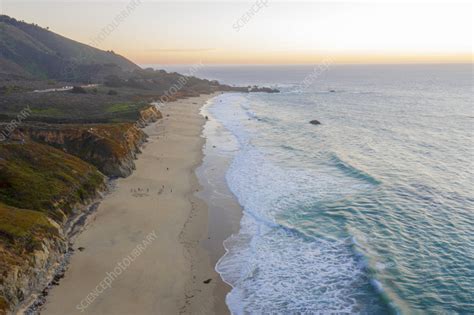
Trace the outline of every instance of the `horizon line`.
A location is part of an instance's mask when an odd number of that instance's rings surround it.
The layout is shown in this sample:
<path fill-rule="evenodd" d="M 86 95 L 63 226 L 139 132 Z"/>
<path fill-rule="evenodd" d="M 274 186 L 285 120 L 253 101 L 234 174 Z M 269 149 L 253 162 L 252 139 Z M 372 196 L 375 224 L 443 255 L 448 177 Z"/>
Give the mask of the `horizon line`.
<path fill-rule="evenodd" d="M 419 55 L 415 54 L 397 55 L 376 55 L 372 54 L 360 55 L 322 54 L 311 56 L 299 56 L 295 58 L 291 58 L 291 56 L 281 56 L 269 55 L 267 59 L 261 57 L 259 58 L 234 58 L 232 55 L 227 58 L 225 56 L 210 56 L 202 55 L 190 56 L 186 58 L 172 58 L 176 56 L 162 56 L 158 58 L 147 58 L 144 56 L 135 56 L 129 53 L 125 52 L 122 54 L 137 64 L 150 65 L 186 65 L 198 63 L 202 63 L 210 65 L 311 65 L 324 63 L 345 65 L 368 64 L 474 64 L 474 55 L 469 53 L 451 54 L 429 54 Z"/>
<path fill-rule="evenodd" d="M 411 65 L 415 66 L 420 65 L 469 65 L 474 66 L 474 62 L 469 62 L 396 62 L 374 63 L 340 63 L 336 62 L 331 65 L 338 66 L 375 66 L 394 65 L 407 66 Z M 259 66 L 263 67 L 282 66 L 313 66 L 321 64 L 319 61 L 314 63 L 271 63 L 273 64 L 265 63 L 267 64 L 259 63 L 202 63 L 208 66 L 226 66 L 230 67 L 235 66 Z M 160 66 L 164 67 L 169 66 L 191 66 L 197 63 L 135 63 L 142 68 L 144 68 L 156 66 Z"/>

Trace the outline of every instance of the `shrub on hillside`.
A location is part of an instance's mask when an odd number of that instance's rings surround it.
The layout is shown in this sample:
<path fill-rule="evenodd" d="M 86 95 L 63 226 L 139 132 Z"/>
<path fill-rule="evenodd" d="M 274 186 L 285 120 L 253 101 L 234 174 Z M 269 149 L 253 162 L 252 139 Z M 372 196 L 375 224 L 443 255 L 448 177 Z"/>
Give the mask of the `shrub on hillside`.
<path fill-rule="evenodd" d="M 109 75 L 104 78 L 104 83 L 106 86 L 113 87 L 119 87 L 123 86 L 125 82 L 120 78 L 116 75 Z"/>
<path fill-rule="evenodd" d="M 85 89 L 79 86 L 74 86 L 71 91 L 71 93 L 78 94 L 85 94 L 87 93 Z"/>

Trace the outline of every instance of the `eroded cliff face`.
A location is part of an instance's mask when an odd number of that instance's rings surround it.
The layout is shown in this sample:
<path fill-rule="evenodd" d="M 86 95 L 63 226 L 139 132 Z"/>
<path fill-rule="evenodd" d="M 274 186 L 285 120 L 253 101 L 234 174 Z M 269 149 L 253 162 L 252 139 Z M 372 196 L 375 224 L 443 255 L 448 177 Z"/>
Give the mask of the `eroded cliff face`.
<path fill-rule="evenodd" d="M 8 264 L 1 264 L 2 274 L 2 280 L 0 284 L 0 299 L 4 299 L 5 306 L 3 312 L 11 311 L 18 305 L 23 302 L 33 294 L 40 294 L 40 292 L 34 292 L 40 288 L 46 288 L 54 279 L 55 271 L 59 269 L 64 258 L 68 251 L 68 243 L 62 232 L 62 230 L 55 222 L 49 221 L 51 231 L 46 235 L 35 235 L 36 248 L 30 249 L 21 249 L 18 241 L 13 244 L 0 244 L 0 250 L 1 256 L 4 261 L 9 262 Z M 2 313 L 1 307 L 0 314 Z"/>
<path fill-rule="evenodd" d="M 90 163 L 98 168 L 103 174 L 113 177 L 128 177 L 135 168 L 134 162 L 142 144 L 146 142 L 147 136 L 140 128 L 161 118 L 161 114 L 153 105 L 140 112 L 140 118 L 135 124 L 131 123 L 104 124 L 84 125 L 60 124 L 43 124 L 39 123 L 26 125 L 22 126 L 16 130 L 13 138 L 19 141 L 33 141 L 51 145 Z"/>
<path fill-rule="evenodd" d="M 138 122 L 140 125 L 140 127 L 143 127 L 150 123 L 155 122 L 159 119 L 163 118 L 161 113 L 154 105 L 150 105 L 150 106 L 140 111 L 140 118 Z"/>
<path fill-rule="evenodd" d="M 47 285 L 53 281 L 57 271 L 63 263 L 68 252 L 71 232 L 79 220 L 88 214 L 91 202 L 100 197 L 100 193 L 106 189 L 104 176 L 93 166 L 79 158 L 47 145 L 32 142 L 5 143 L 0 146 L 0 299 L 0 314 L 13 310 L 21 303 L 25 303 L 33 294 L 40 294 Z"/>
<path fill-rule="evenodd" d="M 4 215 L 5 207 L 10 211 L 23 212 L 12 219 L 12 225 L 18 221 L 22 221 L 26 211 L 31 212 L 27 215 L 37 215 L 30 227 L 34 232 L 27 236 L 20 237 L 9 242 L 0 241 L 0 270 L 1 274 L 0 287 L 0 314 L 16 313 L 27 310 L 34 313 L 43 304 L 51 286 L 58 284 L 59 279 L 63 277 L 69 258 L 73 251 L 71 240 L 76 222 L 86 216 L 93 206 L 85 204 L 78 204 L 73 206 L 76 213 L 68 218 L 65 224 L 59 224 L 45 215 L 35 211 L 12 208 L 0 203 L 0 214 Z"/>
<path fill-rule="evenodd" d="M 135 128 L 133 124 L 124 124 L 80 126 L 72 125 L 64 125 L 28 126 L 20 129 L 26 137 L 34 141 L 50 145 L 82 159 L 97 167 L 101 172 L 108 176 L 117 177 L 125 177 L 131 174 L 132 170 L 135 168 L 133 160 L 136 158 L 136 154 L 140 152 L 140 147 L 146 140 L 147 136 L 142 130 Z"/>

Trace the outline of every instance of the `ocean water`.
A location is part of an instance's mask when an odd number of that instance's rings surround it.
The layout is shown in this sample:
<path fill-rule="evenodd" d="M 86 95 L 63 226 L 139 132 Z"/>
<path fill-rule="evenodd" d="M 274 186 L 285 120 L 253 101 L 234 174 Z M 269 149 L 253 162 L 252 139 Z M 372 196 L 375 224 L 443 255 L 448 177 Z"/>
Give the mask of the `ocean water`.
<path fill-rule="evenodd" d="M 225 241 L 226 254 L 219 260 L 216 269 L 232 289 L 225 300 L 233 314 L 322 314 L 333 313 L 386 314 L 474 314 L 474 137 L 473 77 L 471 65 L 406 65 L 332 66 L 323 70 L 307 66 L 279 67 L 205 67 L 198 75 L 237 85 L 256 84 L 279 87 L 281 94 L 253 94 L 229 93 L 213 98 L 208 113 L 224 127 L 227 133 L 216 133 L 214 141 L 226 156 L 232 151 L 230 166 L 225 175 L 228 186 L 244 209 L 239 231 Z M 309 125 L 311 119 L 318 119 L 322 125 Z"/>

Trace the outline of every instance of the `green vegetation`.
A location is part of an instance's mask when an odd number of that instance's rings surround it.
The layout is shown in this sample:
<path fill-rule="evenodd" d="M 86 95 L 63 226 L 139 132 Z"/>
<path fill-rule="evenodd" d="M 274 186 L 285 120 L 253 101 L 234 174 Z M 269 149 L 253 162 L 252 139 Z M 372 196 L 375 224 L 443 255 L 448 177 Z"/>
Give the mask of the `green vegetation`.
<path fill-rule="evenodd" d="M 60 109 L 51 107 L 47 107 L 49 108 L 32 108 L 31 111 L 34 116 L 38 116 L 40 117 L 44 116 L 49 117 L 60 117 L 64 114 L 63 113 Z"/>
<path fill-rule="evenodd" d="M 0 86 L 0 95 L 8 95 L 14 93 L 23 92 L 26 90 L 22 87 L 17 85 L 3 85 L 5 86 Z"/>
<path fill-rule="evenodd" d="M 114 104 L 110 106 L 107 107 L 106 110 L 108 113 L 112 113 L 125 112 L 135 109 L 135 108 L 133 105 L 125 103 L 121 103 L 117 104 Z"/>
<path fill-rule="evenodd" d="M 108 90 L 99 88 L 97 94 L 90 93 L 84 94 L 77 94 L 66 92 L 36 93 L 19 93 L 2 96 L 0 99 L 0 120 L 8 121 L 15 118 L 28 104 L 32 114 L 27 117 L 26 121 L 33 121 L 51 123 L 105 123 L 113 121 L 130 122 L 135 122 L 139 117 L 139 112 L 150 105 L 146 102 L 146 97 L 138 97 L 126 91 L 121 92 L 119 96 L 111 96 L 106 94 Z"/>
<path fill-rule="evenodd" d="M 45 214 L 36 211 L 18 208 L 6 205 L 0 202 L 0 273 L 3 277 L 0 277 L 0 287 L 5 291 L 5 286 L 12 285 L 9 283 L 4 283 L 9 277 L 11 280 L 11 274 L 12 270 L 21 273 L 25 265 L 32 264 L 33 255 L 35 251 L 44 249 L 42 243 L 46 240 L 52 241 L 60 238 L 59 232 L 56 226 L 49 220 Z M 11 297 L 9 294 L 0 295 L 0 314 L 6 314 L 11 305 L 6 298 Z M 16 266 L 21 269 L 15 269 Z"/>
<path fill-rule="evenodd" d="M 217 82 L 160 70 L 144 69 L 112 51 L 103 51 L 66 38 L 33 24 L 23 22 L 0 14 L 0 127 L 6 127 L 12 119 L 19 122 L 8 136 L 1 135 L 7 142 L 0 142 L 0 275 L 0 315 L 23 299 L 24 278 L 38 275 L 32 268 L 35 258 L 31 251 L 55 243 L 43 254 L 58 258 L 60 245 L 67 246 L 64 239 L 58 240 L 58 232 L 55 222 L 61 227 L 73 214 L 73 207 L 79 203 L 84 203 L 104 187 L 104 177 L 97 169 L 110 176 L 127 176 L 133 169 L 133 157 L 146 137 L 143 132 L 135 128 L 134 124 L 141 119 L 154 120 L 162 117 L 154 107 L 150 108 L 150 101 L 173 101 L 177 99 L 220 91 L 233 91 L 248 92 L 248 88 L 222 85 Z M 59 92 L 50 89 L 75 85 L 72 90 Z M 28 108 L 28 114 L 19 121 L 18 115 Z M 9 291 L 2 286 L 4 279 L 9 279 Z M 21 266 L 20 272 L 11 266 Z M 18 273 L 24 276 L 19 280 Z M 97 83 L 91 86 L 84 84 Z"/>
<path fill-rule="evenodd" d="M 29 252 L 35 249 L 38 249 L 42 237 L 53 235 L 58 235 L 58 229 L 47 219 L 46 215 L 36 211 L 16 208 L 0 203 L 0 234 L 3 236 L 4 244 L 9 247 L 14 247 L 17 252 L 24 251 L 22 250 Z"/>
<path fill-rule="evenodd" d="M 73 205 L 95 195 L 97 189 L 103 185 L 103 176 L 92 166 L 76 157 L 49 146 L 32 142 L 24 144 L 6 144 L 0 145 L 0 194 L 0 202 L 14 207 L 39 211 L 47 214 L 58 222 L 62 222 L 70 212 Z"/>
<path fill-rule="evenodd" d="M 127 71 L 138 69 L 139 67 L 125 58 L 114 53 L 101 50 L 77 42 L 59 35 L 33 24 L 29 24 L 4 15 L 0 15 L 0 68 L 2 68 L 2 74 L 21 76 L 27 78 L 54 79 L 87 81 L 103 75 L 117 68 Z"/>
<path fill-rule="evenodd" d="M 88 92 L 82 87 L 78 86 L 74 86 L 72 90 L 69 92 L 76 94 L 85 94 Z"/>
<path fill-rule="evenodd" d="M 40 143 L 49 145 L 75 156 L 95 166 L 103 173 L 108 176 L 124 176 L 119 171 L 121 163 L 125 162 L 129 164 L 132 154 L 136 148 L 145 138 L 145 134 L 140 130 L 136 129 L 132 123 L 110 123 L 108 124 L 89 124 L 85 125 L 77 124 L 64 124 L 58 125 L 32 124 L 18 127 L 19 132 L 28 136 L 29 139 Z"/>

